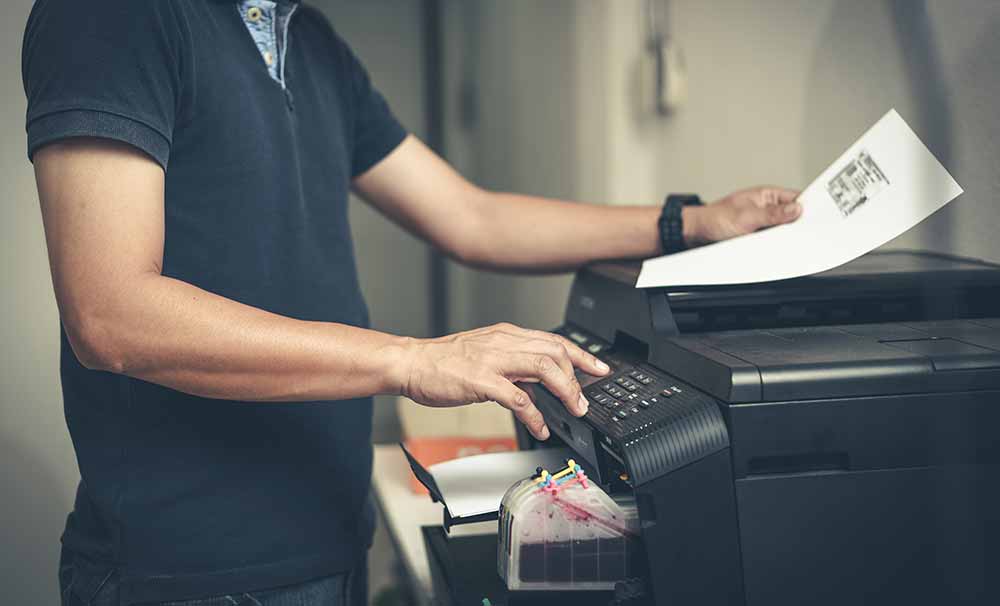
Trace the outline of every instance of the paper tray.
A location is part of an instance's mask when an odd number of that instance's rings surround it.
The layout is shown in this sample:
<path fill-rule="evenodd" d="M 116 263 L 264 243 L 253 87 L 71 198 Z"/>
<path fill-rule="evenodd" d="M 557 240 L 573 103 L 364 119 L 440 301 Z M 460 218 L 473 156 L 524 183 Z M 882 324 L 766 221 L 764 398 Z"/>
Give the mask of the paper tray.
<path fill-rule="evenodd" d="M 571 450 L 564 448 L 541 449 L 526 451 L 490 453 L 451 460 L 426 467 L 422 466 L 404 446 L 400 444 L 414 474 L 430 493 L 432 500 L 442 503 L 444 510 L 443 526 L 447 530 L 456 525 L 495 520 L 504 494 L 510 486 L 534 473 L 538 467 L 554 469 L 564 466 L 566 459 L 573 457 Z"/>

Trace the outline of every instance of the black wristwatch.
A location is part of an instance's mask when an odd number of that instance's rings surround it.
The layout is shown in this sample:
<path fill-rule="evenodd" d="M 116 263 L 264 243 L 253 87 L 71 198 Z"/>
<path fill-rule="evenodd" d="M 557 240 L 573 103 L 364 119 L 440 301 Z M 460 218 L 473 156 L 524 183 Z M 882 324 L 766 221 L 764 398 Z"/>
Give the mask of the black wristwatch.
<path fill-rule="evenodd" d="M 662 247 L 666 254 L 676 253 L 687 249 L 683 234 L 683 222 L 682 211 L 683 207 L 703 204 L 699 196 L 692 194 L 672 194 L 667 196 L 658 223 Z"/>

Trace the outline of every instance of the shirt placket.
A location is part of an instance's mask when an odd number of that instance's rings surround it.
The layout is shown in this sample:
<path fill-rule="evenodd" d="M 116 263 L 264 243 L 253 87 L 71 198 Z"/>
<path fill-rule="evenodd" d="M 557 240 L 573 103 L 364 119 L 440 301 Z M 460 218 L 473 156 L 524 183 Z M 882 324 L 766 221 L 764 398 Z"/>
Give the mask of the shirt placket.
<path fill-rule="evenodd" d="M 271 0 L 243 0 L 237 4 L 240 15 L 252 38 L 272 79 L 285 88 L 285 75 L 284 71 L 285 59 L 288 43 L 288 24 L 296 8 L 294 4 L 277 3 Z"/>

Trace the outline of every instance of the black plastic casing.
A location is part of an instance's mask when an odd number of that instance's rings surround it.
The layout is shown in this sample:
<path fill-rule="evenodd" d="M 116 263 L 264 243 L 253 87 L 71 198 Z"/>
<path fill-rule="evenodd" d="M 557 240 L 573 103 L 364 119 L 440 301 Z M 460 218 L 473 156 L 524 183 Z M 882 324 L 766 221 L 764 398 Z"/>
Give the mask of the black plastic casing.
<path fill-rule="evenodd" d="M 548 393 L 538 401 L 552 431 L 577 451 L 599 481 L 611 490 L 633 490 L 638 500 L 655 604 L 843 604 L 847 603 L 1000 604 L 1000 589 L 993 578 L 1000 554 L 1000 318 L 1000 266 L 927 253 L 895 252 L 869 255 L 833 272 L 785 282 L 723 288 L 635 290 L 636 266 L 604 265 L 581 270 L 574 283 L 562 333 L 586 337 L 583 346 L 609 347 L 603 355 L 617 370 L 643 364 L 673 378 L 687 394 L 671 418 L 663 418 L 639 434 L 620 436 L 595 417 L 574 418 Z"/>

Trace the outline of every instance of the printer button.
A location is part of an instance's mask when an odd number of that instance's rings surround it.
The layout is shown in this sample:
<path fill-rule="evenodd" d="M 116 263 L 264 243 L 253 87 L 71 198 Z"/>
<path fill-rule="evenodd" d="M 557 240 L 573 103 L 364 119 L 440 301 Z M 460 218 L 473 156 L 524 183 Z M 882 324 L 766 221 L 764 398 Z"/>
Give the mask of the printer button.
<path fill-rule="evenodd" d="M 627 418 L 628 417 L 628 413 L 626 410 L 622 409 L 620 410 L 619 410 L 615 413 L 618 418 L 623 419 Z"/>
<path fill-rule="evenodd" d="M 589 345 L 587 349 L 590 353 L 595 354 L 595 355 L 603 351 L 604 347 L 601 343 L 594 343 Z"/>
<path fill-rule="evenodd" d="M 640 400 L 639 405 L 640 407 L 645 408 L 649 408 L 652 404 L 647 400 Z"/>
<path fill-rule="evenodd" d="M 640 411 L 638 407 L 632 407 L 629 411 L 633 414 L 638 414 Z"/>
<path fill-rule="evenodd" d="M 661 395 L 664 397 L 671 397 L 674 395 L 674 391 L 673 393 L 669 388 L 662 390 Z"/>
<path fill-rule="evenodd" d="M 641 378 L 637 378 L 638 381 L 644 385 L 648 385 L 652 383 L 653 379 L 647 376 L 643 375 Z"/>

